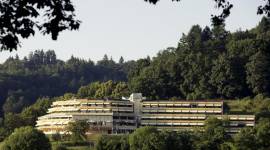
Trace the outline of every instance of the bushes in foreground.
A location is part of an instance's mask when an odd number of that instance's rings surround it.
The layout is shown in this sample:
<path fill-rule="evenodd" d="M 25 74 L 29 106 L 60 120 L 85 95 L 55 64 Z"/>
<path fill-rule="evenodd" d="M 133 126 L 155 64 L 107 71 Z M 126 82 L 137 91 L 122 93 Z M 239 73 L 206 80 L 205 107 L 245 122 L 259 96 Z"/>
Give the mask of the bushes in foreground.
<path fill-rule="evenodd" d="M 225 131 L 226 130 L 223 126 L 224 122 L 215 118 L 208 118 L 204 130 L 184 131 L 177 132 L 164 130 L 160 131 L 153 127 L 145 127 L 137 129 L 136 131 L 129 135 L 104 135 L 100 137 L 98 141 L 96 146 L 96 150 L 180 150 L 245 150 L 263 150 L 270 149 L 270 119 L 264 119 L 260 120 L 258 124 L 254 128 L 250 127 L 243 128 L 239 133 L 233 136 L 228 135 Z"/>
<path fill-rule="evenodd" d="M 0 149 L 3 150 L 51 150 L 51 145 L 48 138 L 40 131 L 37 130 L 32 127 L 28 126 L 27 127 L 23 127 L 15 129 L 15 131 L 7 138 L 6 138 L 2 144 Z"/>

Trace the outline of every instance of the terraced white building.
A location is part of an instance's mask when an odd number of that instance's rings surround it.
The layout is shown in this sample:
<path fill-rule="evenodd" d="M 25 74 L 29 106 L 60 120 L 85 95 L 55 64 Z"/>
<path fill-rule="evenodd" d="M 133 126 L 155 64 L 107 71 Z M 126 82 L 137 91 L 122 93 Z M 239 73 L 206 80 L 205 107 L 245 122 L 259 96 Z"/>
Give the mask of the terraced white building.
<path fill-rule="evenodd" d="M 36 126 L 46 134 L 52 134 L 58 132 L 62 134 L 66 132 L 66 128 L 69 122 L 77 120 L 85 120 L 89 122 L 91 130 L 108 133 L 122 133 L 131 132 L 137 128 L 143 126 L 155 126 L 159 129 L 186 130 L 203 127 L 206 119 L 210 116 L 214 116 L 220 119 L 227 119 L 229 122 L 228 132 L 233 133 L 237 132 L 244 126 L 255 126 L 255 115 L 224 115 L 223 101 L 182 101 L 178 100 L 172 101 L 146 101 L 139 92 L 131 95 L 129 99 L 123 100 L 101 100 L 77 99 L 62 101 L 57 101 L 53 103 L 47 114 L 38 118 Z"/>

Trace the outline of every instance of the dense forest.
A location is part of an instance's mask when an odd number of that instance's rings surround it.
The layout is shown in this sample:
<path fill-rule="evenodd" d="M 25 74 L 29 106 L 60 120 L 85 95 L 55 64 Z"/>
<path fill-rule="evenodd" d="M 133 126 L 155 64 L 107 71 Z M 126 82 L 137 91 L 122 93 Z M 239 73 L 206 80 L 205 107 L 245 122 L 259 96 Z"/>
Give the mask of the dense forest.
<path fill-rule="evenodd" d="M 93 61 L 80 59 L 72 56 L 70 59 L 65 62 L 61 60 L 57 59 L 55 52 L 51 50 L 48 51 L 38 50 L 29 54 L 28 57 L 21 59 L 17 56 L 15 58 L 11 57 L 7 59 L 4 63 L 0 65 L 0 103 L 2 107 L 2 112 L 5 113 L 11 112 L 18 113 L 25 107 L 35 102 L 40 97 L 51 97 L 60 96 L 66 93 L 72 93 L 77 91 L 79 87 L 83 86 L 95 81 L 105 81 L 109 80 L 118 81 L 127 81 L 127 73 L 130 65 L 133 65 L 134 61 L 124 62 L 122 56 L 117 63 L 104 54 L 104 58 L 95 64 Z"/>

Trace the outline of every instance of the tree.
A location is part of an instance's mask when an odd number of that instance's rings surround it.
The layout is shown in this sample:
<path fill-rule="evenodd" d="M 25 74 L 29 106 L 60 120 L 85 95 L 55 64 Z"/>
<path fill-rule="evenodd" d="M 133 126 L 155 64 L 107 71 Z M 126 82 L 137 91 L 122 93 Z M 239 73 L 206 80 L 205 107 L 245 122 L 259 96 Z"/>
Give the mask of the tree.
<path fill-rule="evenodd" d="M 67 130 L 72 133 L 71 138 L 72 141 L 77 142 L 81 141 L 86 139 L 86 132 L 89 128 L 89 124 L 84 120 L 78 120 L 74 122 L 70 122 L 68 125 Z"/>
<path fill-rule="evenodd" d="M 164 149 L 167 150 L 179 150 L 177 149 L 186 150 L 194 150 L 195 148 L 194 138 L 191 132 L 183 131 L 178 132 L 172 131 L 168 131 L 162 130 L 161 133 L 162 137 L 163 138 L 161 139 L 165 141 L 165 145 Z"/>
<path fill-rule="evenodd" d="M 4 126 L 6 130 L 9 134 L 12 133 L 15 128 L 18 128 L 24 125 L 24 122 L 19 114 L 7 113 L 6 115 L 5 113 L 4 120 Z"/>
<path fill-rule="evenodd" d="M 228 135 L 227 135 L 224 127 L 223 126 L 224 122 L 214 117 L 209 117 L 205 122 L 204 132 L 203 133 L 199 143 L 197 144 L 198 149 L 203 150 L 213 150 L 211 149 L 219 150 L 221 149 L 221 145 L 225 143 L 228 139 Z"/>
<path fill-rule="evenodd" d="M 155 68 L 153 67 L 146 67 L 148 68 L 144 68 L 137 77 L 132 78 L 129 83 L 130 87 L 132 87 L 132 92 L 142 92 L 144 96 L 145 95 L 146 95 L 151 99 L 156 99 L 160 98 L 160 94 L 158 90 L 160 89 L 160 90 L 164 88 L 165 87 L 160 86 L 159 81 L 159 79 L 156 73 L 155 72 Z M 161 78 L 160 80 L 162 80 Z"/>
<path fill-rule="evenodd" d="M 213 39 L 211 38 L 213 37 L 211 29 L 207 26 L 203 29 L 203 30 L 201 34 L 201 38 L 203 42 Z"/>
<path fill-rule="evenodd" d="M 3 127 L 1 127 L 0 130 L 0 141 L 2 141 L 7 137 L 8 137 L 10 133 Z"/>
<path fill-rule="evenodd" d="M 20 89 L 16 91 L 11 91 L 8 93 L 8 97 L 5 102 L 3 106 L 3 111 L 6 113 L 17 113 L 21 111 L 22 109 L 26 104 L 25 105 L 26 101 L 25 103 L 26 100 L 24 96 L 23 95 L 23 91 Z"/>
<path fill-rule="evenodd" d="M 258 121 L 260 122 L 257 124 L 255 130 L 256 128 L 256 141 L 258 144 L 259 148 L 258 147 L 256 147 L 261 150 L 268 149 L 270 148 L 270 140 L 269 142 L 270 134 L 270 120 L 269 118 L 265 118 Z"/>
<path fill-rule="evenodd" d="M 269 18 L 263 17 L 258 25 L 256 29 L 256 32 L 260 34 L 264 34 L 268 32 L 270 28 L 270 22 Z"/>
<path fill-rule="evenodd" d="M 258 144 L 257 146 L 256 138 L 255 134 L 254 129 L 250 128 L 243 128 L 239 133 L 234 136 L 234 141 L 235 145 L 238 150 L 253 150 L 257 149 Z"/>
<path fill-rule="evenodd" d="M 129 150 L 128 136 L 124 135 L 102 135 L 98 140 L 96 146 L 96 150 Z"/>
<path fill-rule="evenodd" d="M 160 133 L 158 132 L 156 128 L 152 127 L 144 127 L 142 128 L 136 129 L 136 131 L 134 132 L 129 136 L 130 150 L 139 150 L 137 149 L 144 150 L 162 150 L 164 149 L 165 141 L 159 139 L 162 139 L 162 137 Z"/>
<path fill-rule="evenodd" d="M 77 94 L 79 96 L 77 97 L 83 98 L 87 98 L 85 97 L 91 98 L 95 98 L 95 94 L 98 89 L 100 88 L 100 83 L 98 82 L 94 82 L 90 84 L 89 85 L 80 87 Z"/>
<path fill-rule="evenodd" d="M 123 82 L 115 82 L 111 80 L 110 80 L 106 82 L 95 82 L 88 84 L 90 85 L 82 86 L 78 91 L 77 96 L 81 98 L 108 98 L 121 99 L 122 96 L 129 96 L 130 92 L 128 88 L 128 87 L 127 83 Z"/>
<path fill-rule="evenodd" d="M 241 66 L 236 58 L 231 58 L 227 55 L 226 54 L 222 54 L 213 62 L 214 66 L 212 67 L 210 79 L 210 83 L 217 89 L 216 94 L 223 98 L 234 98 L 241 95 L 239 94 L 241 93 L 245 93 L 245 79 L 241 77 L 245 76 L 242 73 L 242 71 Z"/>
<path fill-rule="evenodd" d="M 52 97 L 64 95 L 66 93 L 75 93 L 80 87 L 96 81 L 106 81 L 110 80 L 117 81 L 127 81 L 127 70 L 122 69 L 127 67 L 125 62 L 123 65 L 116 64 L 116 66 L 103 67 L 96 65 L 90 60 L 85 60 L 73 57 L 67 61 L 58 60 L 53 50 L 46 51 L 40 50 L 36 50 L 27 57 L 22 59 L 10 57 L 4 63 L 0 64 L 0 94 L 1 100 L 0 104 L 1 110 L 0 116 L 3 116 L 3 113 L 13 112 L 14 113 L 19 113 L 26 107 L 34 103 L 39 97 Z"/>
<path fill-rule="evenodd" d="M 100 85 L 99 90 L 98 88 L 95 94 L 95 97 L 100 98 L 110 98 L 115 85 L 115 84 L 112 80 L 108 80 L 110 81 L 105 82 Z"/>
<path fill-rule="evenodd" d="M 202 30 L 200 26 L 198 25 L 193 25 L 190 30 L 186 37 L 185 38 L 185 39 L 188 44 L 189 49 L 194 50 L 192 51 L 197 51 L 201 50 L 202 46 Z"/>
<path fill-rule="evenodd" d="M 250 57 L 250 60 L 248 64 L 247 62 L 247 82 L 252 89 L 255 94 L 261 94 L 259 93 L 266 94 L 270 94 L 269 92 L 270 90 L 270 59 L 269 57 L 270 55 L 264 52 L 260 51 Z"/>
<path fill-rule="evenodd" d="M 39 98 L 34 104 L 28 107 L 24 108 L 22 112 L 21 111 L 20 116 L 24 121 L 24 125 L 32 126 L 34 127 L 36 123 L 36 121 L 38 117 L 46 114 L 49 107 L 51 106 L 52 100 L 51 100 L 47 98 Z"/>
<path fill-rule="evenodd" d="M 151 62 L 150 59 L 142 59 L 137 61 L 136 64 L 129 74 L 129 89 L 133 92 L 141 92 L 149 98 L 152 99 L 164 98 L 168 99 L 172 97 L 178 97 L 182 96 L 179 90 L 179 85 L 182 79 L 180 73 L 180 66 L 175 52 L 175 48 L 167 48 L 167 49 L 158 53 L 156 58 L 155 56 Z"/>
<path fill-rule="evenodd" d="M 110 62 L 110 61 L 107 54 L 106 54 L 102 57 L 104 58 L 96 63 L 99 65 L 104 66 L 108 66 Z"/>
<path fill-rule="evenodd" d="M 42 132 L 37 130 L 32 127 L 26 126 L 28 127 L 22 127 L 15 130 L 3 143 L 1 149 L 4 150 L 51 150 L 51 146 L 49 140 Z"/>
<path fill-rule="evenodd" d="M 136 62 L 130 71 L 129 73 L 128 71 L 128 76 L 129 80 L 136 76 L 138 76 L 141 70 L 145 67 L 149 66 L 151 62 L 151 61 L 150 57 L 148 57 L 146 58 L 137 60 Z"/>
<path fill-rule="evenodd" d="M 118 63 L 121 64 L 125 63 L 124 62 L 124 58 L 121 56 Z"/>
<path fill-rule="evenodd" d="M 27 38 L 35 34 L 35 29 L 37 29 L 44 34 L 51 34 L 53 40 L 56 40 L 60 32 L 66 30 L 74 30 L 79 29 L 80 21 L 76 20 L 74 12 L 75 10 L 73 5 L 70 0 L 58 1 L 57 0 L 39 1 L 35 0 L 35 1 L 8 0 L 6 1 L 0 1 L 0 11 L 1 15 L 0 18 L 1 26 L 0 30 L 1 35 L 0 42 L 0 50 L 10 50 L 8 51 L 16 50 L 20 42 L 19 40 L 19 36 L 23 38 Z M 38 17 L 40 21 L 41 20 L 47 20 L 43 22 L 35 21 Z M 46 13 L 44 15 L 39 12 L 41 11 Z"/>
<path fill-rule="evenodd" d="M 120 99 L 124 96 L 129 96 L 130 94 L 130 90 L 129 92 L 128 85 L 124 82 L 118 82 L 115 86 L 113 91 L 112 92 L 111 98 L 112 97 L 116 99 Z"/>

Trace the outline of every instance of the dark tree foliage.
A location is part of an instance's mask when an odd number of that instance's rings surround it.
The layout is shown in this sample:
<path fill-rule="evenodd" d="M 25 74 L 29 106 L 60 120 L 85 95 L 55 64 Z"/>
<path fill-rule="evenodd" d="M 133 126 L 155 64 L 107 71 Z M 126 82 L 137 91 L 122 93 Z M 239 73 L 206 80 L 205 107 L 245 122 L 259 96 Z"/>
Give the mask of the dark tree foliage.
<path fill-rule="evenodd" d="M 248 127 L 245 128 L 241 130 L 238 134 L 234 136 L 234 140 L 235 148 L 239 150 L 255 150 L 253 149 L 262 150 L 266 150 L 270 148 L 270 144 L 269 140 L 270 136 L 270 120 L 265 118 L 260 120 L 259 120 L 257 124 L 254 128 Z"/>
<path fill-rule="evenodd" d="M 85 120 L 78 120 L 74 122 L 70 122 L 67 127 L 67 130 L 72 133 L 71 136 L 71 141 L 75 142 L 79 142 L 84 140 L 86 139 L 86 135 L 87 129 L 88 131 L 90 126 L 89 123 Z"/>
<path fill-rule="evenodd" d="M 218 150 L 222 149 L 222 144 L 223 144 L 230 139 L 230 138 L 226 132 L 225 130 L 226 130 L 223 124 L 226 122 L 213 117 L 209 117 L 205 122 L 204 131 L 199 138 L 201 138 L 200 139 L 197 145 L 197 148 L 201 150 L 211 150 L 213 149 Z"/>
<path fill-rule="evenodd" d="M 96 146 L 96 150 L 129 150 L 128 136 L 124 135 L 102 135 L 98 140 Z"/>
<path fill-rule="evenodd" d="M 130 150 L 139 150 L 137 149 L 146 150 L 150 149 L 153 150 L 163 150 L 165 147 L 165 143 L 166 141 L 159 139 L 162 139 L 162 135 L 161 134 L 156 128 L 147 126 L 149 127 L 147 127 L 139 128 L 129 136 L 129 138 Z"/>
<path fill-rule="evenodd" d="M 190 132 L 186 131 L 174 132 L 166 130 L 162 130 L 164 131 L 161 131 L 162 138 L 165 142 L 165 144 L 164 149 L 169 150 L 175 150 L 179 149 L 184 150 L 194 150 L 195 148 L 195 135 Z"/>
<path fill-rule="evenodd" d="M 42 132 L 37 130 L 32 127 L 26 126 L 28 127 L 22 127 L 17 129 L 2 143 L 1 144 L 1 150 L 51 150 L 51 145 L 48 138 Z"/>
<path fill-rule="evenodd" d="M 270 0 L 262 0 L 265 1 L 266 4 L 264 5 L 259 6 L 258 9 L 257 14 L 266 14 L 268 18 L 269 16 L 270 18 Z"/>
<path fill-rule="evenodd" d="M 109 80 L 109 81 L 101 83 L 99 82 L 94 82 L 86 86 L 84 86 L 80 87 L 77 93 L 77 97 L 82 98 L 95 98 L 112 99 L 120 99 L 124 96 L 127 97 L 131 94 L 128 88 L 128 85 L 124 82 L 114 82 L 111 80 Z"/>
<path fill-rule="evenodd" d="M 246 128 L 242 129 L 240 133 L 239 133 L 234 137 L 235 145 L 236 146 L 238 150 L 253 150 L 257 148 L 258 146 L 256 141 L 256 137 L 254 131 L 254 129 L 250 128 Z"/>
<path fill-rule="evenodd" d="M 4 0 L 0 2 L 0 51 L 7 50 L 11 51 L 17 49 L 20 44 L 19 38 L 27 38 L 35 34 L 35 29 L 37 29 L 44 34 L 50 34 L 53 40 L 56 40 L 60 32 L 66 30 L 78 30 L 80 23 L 80 21 L 76 20 L 74 12 L 75 10 L 73 5 L 70 0 L 22 0 Z M 41 19 L 43 21 L 37 21 Z"/>
<path fill-rule="evenodd" d="M 18 128 L 24 126 L 30 126 L 34 127 L 36 125 L 36 121 L 38 117 L 46 114 L 49 107 L 50 107 L 53 100 L 51 99 L 45 98 L 41 98 L 37 100 L 36 103 L 28 107 L 24 108 L 22 112 L 16 114 L 14 113 L 6 113 L 4 116 L 3 120 L 1 120 L 0 125 L 0 141 L 3 141 L 4 139 L 5 138 L 13 132 L 15 128 Z"/>
<path fill-rule="evenodd" d="M 112 80 L 112 82 L 117 81 L 127 81 L 127 72 L 130 70 L 132 63 L 126 62 L 117 63 L 110 59 L 104 59 L 95 64 L 93 61 L 80 59 L 72 56 L 70 59 L 65 62 L 58 59 L 54 51 L 50 50 L 48 51 L 38 50 L 29 54 L 29 56 L 22 59 L 18 57 L 11 57 L 2 64 L 0 64 L 0 103 L 3 113 L 7 113 L 9 112 L 16 113 L 20 112 L 25 107 L 33 103 L 40 97 L 51 97 L 60 96 L 66 93 L 75 93 L 81 87 L 95 81 L 104 81 Z M 117 86 L 116 90 L 120 91 L 126 88 L 126 86 L 122 84 Z M 115 90 L 113 94 L 116 94 L 120 95 Z"/>
<path fill-rule="evenodd" d="M 216 6 L 219 10 L 220 8 L 222 9 L 222 13 L 219 15 L 212 15 L 211 21 L 212 19 L 212 23 L 214 26 L 218 26 L 224 24 L 226 18 L 230 15 L 230 11 L 233 7 L 233 4 L 230 3 L 229 0 L 213 0 L 216 2 Z"/>

